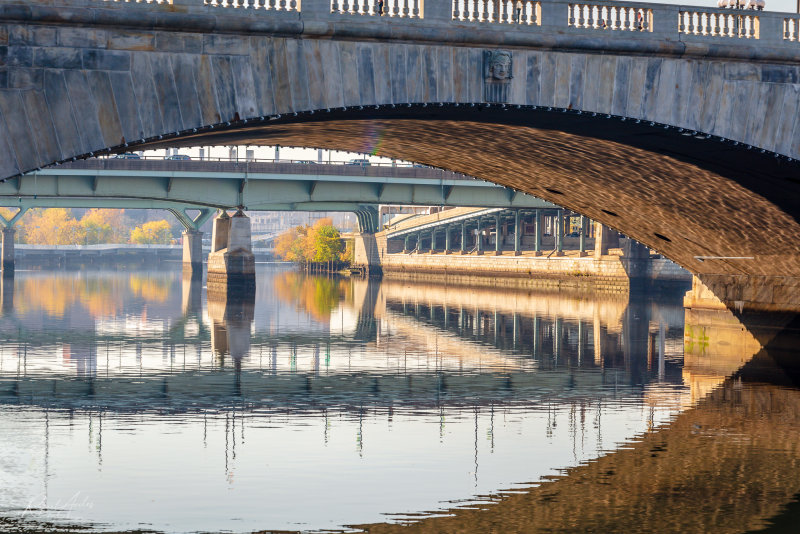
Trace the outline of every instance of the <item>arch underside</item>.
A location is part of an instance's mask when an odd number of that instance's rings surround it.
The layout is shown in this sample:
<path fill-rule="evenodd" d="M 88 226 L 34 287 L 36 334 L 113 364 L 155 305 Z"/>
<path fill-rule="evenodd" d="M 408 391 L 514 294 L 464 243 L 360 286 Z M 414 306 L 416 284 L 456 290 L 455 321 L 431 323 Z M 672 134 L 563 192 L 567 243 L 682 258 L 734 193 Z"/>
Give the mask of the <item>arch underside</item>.
<path fill-rule="evenodd" d="M 401 111 L 343 111 L 300 116 L 224 131 L 215 131 L 177 139 L 151 146 L 190 146 L 231 143 L 315 147 L 362 152 L 423 163 L 495 182 L 552 202 L 597 220 L 651 247 L 696 274 L 715 274 L 800 277 L 800 191 L 797 165 L 745 147 L 642 122 L 567 112 L 453 106 L 438 109 L 420 108 Z"/>

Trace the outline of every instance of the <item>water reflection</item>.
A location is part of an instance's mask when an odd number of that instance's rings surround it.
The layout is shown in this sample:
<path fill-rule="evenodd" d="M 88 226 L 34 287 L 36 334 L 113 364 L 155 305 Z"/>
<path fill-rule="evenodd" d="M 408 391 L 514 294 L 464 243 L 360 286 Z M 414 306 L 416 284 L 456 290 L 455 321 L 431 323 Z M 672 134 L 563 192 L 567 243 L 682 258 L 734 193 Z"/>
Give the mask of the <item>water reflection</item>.
<path fill-rule="evenodd" d="M 734 533 L 766 525 L 797 492 L 796 391 L 792 388 L 793 326 L 747 332 L 733 314 L 683 308 L 681 295 L 661 297 L 530 292 L 304 276 L 282 267 L 259 269 L 256 298 L 205 298 L 202 281 L 173 272 L 17 273 L 14 300 L 21 305 L 0 316 L 0 423 L 6 431 L 0 437 L 0 525 L 50 521 L 93 526 L 101 530 L 150 529 L 171 531 L 340 529 L 347 525 L 368 525 L 369 532 L 477 532 L 710 530 L 713 524 Z"/>

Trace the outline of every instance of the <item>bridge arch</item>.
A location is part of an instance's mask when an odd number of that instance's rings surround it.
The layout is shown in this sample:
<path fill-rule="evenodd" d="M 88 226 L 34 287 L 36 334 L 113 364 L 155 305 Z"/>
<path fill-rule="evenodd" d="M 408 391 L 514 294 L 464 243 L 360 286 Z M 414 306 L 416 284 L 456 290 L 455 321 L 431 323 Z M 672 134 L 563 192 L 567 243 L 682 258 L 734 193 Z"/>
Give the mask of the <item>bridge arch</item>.
<path fill-rule="evenodd" d="M 567 2 L 543 3 L 540 28 L 488 28 L 442 16 L 442 2 L 430 3 L 423 21 L 343 18 L 318 1 L 303 2 L 303 12 L 239 17 L 184 0 L 171 7 L 154 4 L 137 8 L 143 19 L 135 21 L 127 4 L 61 1 L 66 9 L 44 12 L 4 5 L 7 79 L 0 91 L 0 179 L 55 163 L 105 153 L 168 146 L 240 143 L 322 147 L 372 153 L 417 161 L 493 181 L 565 206 L 619 230 L 659 251 L 695 273 L 800 276 L 798 160 L 800 156 L 800 69 L 790 62 L 798 52 L 787 42 L 710 43 L 665 26 L 676 6 L 655 6 L 652 31 L 619 33 L 559 28 L 550 10 L 567 9 Z M 497 50 L 508 51 L 506 70 L 494 71 Z M 93 25 L 92 39 L 78 33 L 77 24 Z M 180 25 L 168 16 L 172 9 L 188 15 Z M 39 0 L 19 2 L 35 8 Z"/>

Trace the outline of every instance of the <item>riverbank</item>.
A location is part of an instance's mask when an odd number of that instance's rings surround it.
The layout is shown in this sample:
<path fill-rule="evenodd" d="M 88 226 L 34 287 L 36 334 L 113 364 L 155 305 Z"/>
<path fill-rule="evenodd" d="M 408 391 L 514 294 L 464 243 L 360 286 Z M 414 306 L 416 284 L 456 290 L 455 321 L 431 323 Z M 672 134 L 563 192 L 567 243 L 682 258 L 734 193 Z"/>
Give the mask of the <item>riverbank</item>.
<path fill-rule="evenodd" d="M 692 278 L 690 273 L 669 260 L 657 255 L 625 256 L 626 247 L 610 249 L 608 254 L 597 258 L 574 251 L 564 251 L 562 255 L 536 255 L 531 252 L 516 255 L 507 251 L 499 255 L 491 254 L 428 253 L 392 251 L 387 246 L 385 234 L 356 236 L 354 267 L 370 274 L 381 273 L 384 277 L 489 287 L 530 288 L 565 288 L 609 292 L 627 292 L 633 287 L 689 287 Z"/>

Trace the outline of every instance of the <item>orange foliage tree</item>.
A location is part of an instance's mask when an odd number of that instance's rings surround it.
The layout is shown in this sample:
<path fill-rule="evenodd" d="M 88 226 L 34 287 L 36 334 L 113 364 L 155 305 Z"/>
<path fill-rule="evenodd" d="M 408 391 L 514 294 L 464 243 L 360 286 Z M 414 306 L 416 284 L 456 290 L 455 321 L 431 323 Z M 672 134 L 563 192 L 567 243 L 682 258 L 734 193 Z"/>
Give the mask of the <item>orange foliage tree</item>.
<path fill-rule="evenodd" d="M 334 227 L 330 218 L 324 218 L 315 222 L 313 226 L 302 225 L 291 229 L 280 236 L 276 241 L 275 251 L 277 256 L 286 260 L 301 263 L 322 263 L 332 261 L 346 261 L 345 249 L 338 230 Z"/>

